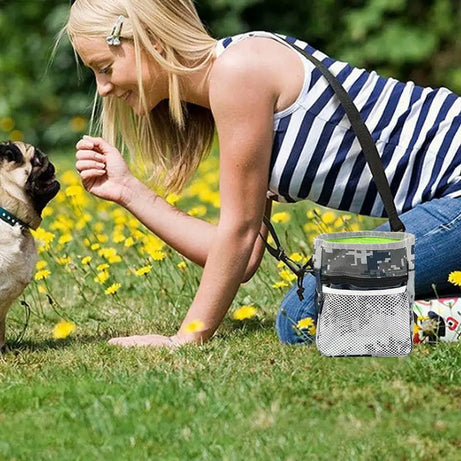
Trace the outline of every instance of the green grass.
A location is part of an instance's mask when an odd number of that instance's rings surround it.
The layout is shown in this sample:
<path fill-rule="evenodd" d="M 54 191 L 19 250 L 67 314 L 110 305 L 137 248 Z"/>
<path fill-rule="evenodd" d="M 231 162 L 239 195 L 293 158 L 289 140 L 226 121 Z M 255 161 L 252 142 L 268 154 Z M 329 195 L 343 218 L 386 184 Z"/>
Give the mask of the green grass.
<path fill-rule="evenodd" d="M 276 262 L 266 255 L 256 276 L 242 288 L 231 310 L 243 304 L 251 304 L 259 308 L 257 318 L 238 323 L 228 316 L 213 340 L 201 346 L 189 345 L 177 350 L 123 349 L 108 345 L 107 340 L 114 336 L 155 332 L 171 334 L 177 329 L 192 299 L 200 277 L 200 269 L 190 266 L 185 273 L 176 268 L 180 257 L 166 248 L 167 260 L 153 263 L 153 271 L 143 278 L 135 277 L 129 269 L 146 263 L 147 259 L 132 248 L 116 247 L 124 260 L 110 268 L 112 279 L 123 284 L 116 296 L 104 296 L 104 288 L 93 281 L 93 273 L 79 264 L 79 258 L 89 253 L 82 241 L 92 233 L 88 227 L 72 231 L 73 241 L 59 247 L 56 238 L 50 251 L 41 254 L 53 274 L 46 280 L 48 295 L 40 294 L 36 288 L 43 282 L 32 282 L 22 299 L 32 310 L 29 328 L 12 352 L 0 358 L 0 460 L 103 460 L 252 459 L 298 460 L 311 459 L 408 460 L 457 459 L 461 445 L 459 426 L 461 390 L 461 345 L 416 346 L 411 356 L 403 358 L 323 358 L 313 346 L 289 347 L 279 344 L 275 333 L 274 317 L 285 292 L 270 287 L 278 278 Z M 301 229 L 306 220 L 306 204 L 289 208 L 292 218 L 288 224 L 277 224 L 282 240 L 289 249 L 310 253 Z M 11 344 L 22 332 L 24 310 L 18 301 L 9 315 L 7 333 Z M 77 323 L 77 331 L 66 340 L 54 340 L 51 331 L 61 317 Z M 104 221 L 110 234 L 108 210 L 96 210 L 97 201 L 87 206 L 96 216 L 95 221 Z M 75 260 L 66 267 L 56 264 L 57 256 L 71 256 Z M 46 220 L 44 227 L 51 228 L 56 214 Z M 62 211 L 73 218 L 71 209 Z"/>
<path fill-rule="evenodd" d="M 331 359 L 320 356 L 313 347 L 284 347 L 278 343 L 268 322 L 236 330 L 229 329 L 211 342 L 200 347 L 188 346 L 179 351 L 121 350 L 105 345 L 106 335 L 77 336 L 57 345 L 44 342 L 29 343 L 0 366 L 1 387 L 0 398 L 0 459 L 243 459 L 339 459 L 455 459 L 461 444 L 459 433 L 460 365 L 460 348 L 456 345 L 442 345 L 435 348 L 418 347 L 408 359 Z"/>

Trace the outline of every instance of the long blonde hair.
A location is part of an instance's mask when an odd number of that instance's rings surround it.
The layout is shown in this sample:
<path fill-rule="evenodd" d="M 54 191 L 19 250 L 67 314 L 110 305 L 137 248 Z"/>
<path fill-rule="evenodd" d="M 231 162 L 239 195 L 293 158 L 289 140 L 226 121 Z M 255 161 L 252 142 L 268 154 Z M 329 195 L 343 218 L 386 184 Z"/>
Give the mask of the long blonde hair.
<path fill-rule="evenodd" d="M 216 41 L 206 31 L 197 13 L 192 0 L 77 0 L 72 6 L 68 22 L 64 28 L 72 43 L 75 36 L 96 37 L 108 37 L 117 19 L 121 15 L 125 17 L 121 38 L 133 40 L 135 54 L 138 84 L 141 102 L 146 110 L 145 94 L 141 78 L 141 66 L 142 52 L 146 52 L 167 71 L 169 84 L 169 99 L 163 101 L 145 115 L 137 115 L 130 106 L 113 96 L 103 97 L 100 124 L 103 137 L 110 143 L 122 149 L 126 146 L 133 160 L 150 174 L 150 179 L 161 185 L 168 191 L 179 191 L 193 174 L 201 160 L 211 149 L 214 131 L 214 119 L 209 109 L 181 101 L 181 91 L 178 76 L 198 70 L 207 66 L 212 58 Z M 160 45 L 161 53 L 153 46 L 153 41 Z"/>

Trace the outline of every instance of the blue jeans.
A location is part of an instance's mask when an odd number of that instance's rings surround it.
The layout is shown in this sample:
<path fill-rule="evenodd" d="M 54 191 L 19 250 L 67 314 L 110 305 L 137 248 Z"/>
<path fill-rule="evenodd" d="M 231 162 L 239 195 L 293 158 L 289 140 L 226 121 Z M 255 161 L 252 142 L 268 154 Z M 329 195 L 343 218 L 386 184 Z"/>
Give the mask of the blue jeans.
<path fill-rule="evenodd" d="M 415 235 L 415 291 L 416 299 L 432 298 L 436 297 L 431 284 L 435 284 L 438 296 L 457 293 L 461 297 L 461 292 L 447 280 L 450 272 L 461 269 L 461 198 L 450 198 L 446 197 L 419 204 L 413 209 L 401 215 L 400 218 L 406 227 L 406 231 Z M 311 317 L 316 323 L 317 315 L 314 297 L 315 293 L 315 278 L 311 275 L 306 275 L 303 280 L 304 292 L 304 300 L 300 301 L 296 292 L 296 284 L 286 295 L 277 314 L 276 321 L 276 328 L 279 339 L 282 343 L 292 344 L 312 341 L 313 337 L 297 335 L 293 327 L 300 319 Z M 376 229 L 389 231 L 389 224 L 385 223 Z"/>

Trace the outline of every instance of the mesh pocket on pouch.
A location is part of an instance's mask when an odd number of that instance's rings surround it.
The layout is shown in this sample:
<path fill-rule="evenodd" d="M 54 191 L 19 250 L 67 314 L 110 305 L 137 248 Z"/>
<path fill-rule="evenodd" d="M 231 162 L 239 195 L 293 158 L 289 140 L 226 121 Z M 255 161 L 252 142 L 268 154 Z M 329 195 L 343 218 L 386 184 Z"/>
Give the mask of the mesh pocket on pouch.
<path fill-rule="evenodd" d="M 409 354 L 412 348 L 410 299 L 406 286 L 381 290 L 342 290 L 323 286 L 321 298 L 321 312 L 318 320 L 316 341 L 319 351 L 323 354 L 329 356 L 400 356 Z"/>

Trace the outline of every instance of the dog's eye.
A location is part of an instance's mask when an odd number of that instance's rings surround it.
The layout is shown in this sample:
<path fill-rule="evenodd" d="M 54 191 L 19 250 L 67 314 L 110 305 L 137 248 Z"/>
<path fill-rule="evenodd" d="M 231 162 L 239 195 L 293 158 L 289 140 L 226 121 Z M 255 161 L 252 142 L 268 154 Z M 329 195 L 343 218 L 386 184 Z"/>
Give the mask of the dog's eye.
<path fill-rule="evenodd" d="M 23 162 L 23 159 L 22 154 L 20 150 L 15 148 L 11 148 L 10 146 L 1 145 L 0 148 L 0 158 L 2 158 L 9 162 L 13 162 L 19 164 L 20 166 Z"/>
<path fill-rule="evenodd" d="M 39 166 L 43 165 L 42 164 L 41 158 L 37 155 L 34 155 L 34 156 L 31 161 L 31 163 L 33 167 Z"/>

